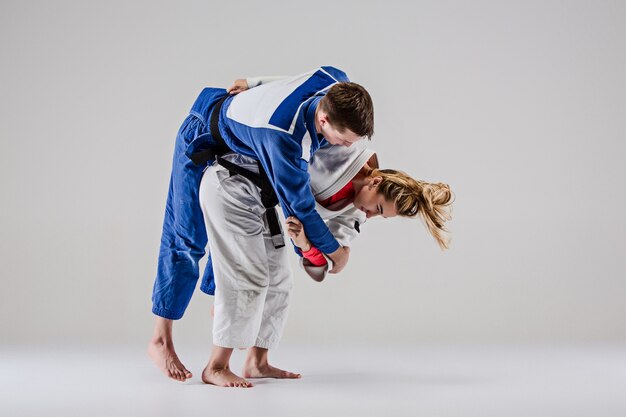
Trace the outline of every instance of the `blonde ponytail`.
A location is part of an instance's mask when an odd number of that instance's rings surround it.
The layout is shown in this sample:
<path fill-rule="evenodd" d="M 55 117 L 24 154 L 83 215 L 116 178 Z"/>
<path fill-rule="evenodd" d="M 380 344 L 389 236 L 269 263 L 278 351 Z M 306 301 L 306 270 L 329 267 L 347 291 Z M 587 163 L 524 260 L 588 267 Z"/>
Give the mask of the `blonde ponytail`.
<path fill-rule="evenodd" d="M 449 233 L 445 226 L 445 222 L 451 219 L 451 207 L 453 196 L 448 185 L 443 183 L 430 183 L 413 179 L 404 172 L 388 169 L 374 169 L 368 175 L 374 177 L 379 176 L 383 179 L 378 186 L 378 193 L 382 194 L 386 200 L 394 202 L 398 215 L 406 217 L 414 217 L 419 215 L 427 229 L 442 249 L 448 249 L 450 241 Z"/>

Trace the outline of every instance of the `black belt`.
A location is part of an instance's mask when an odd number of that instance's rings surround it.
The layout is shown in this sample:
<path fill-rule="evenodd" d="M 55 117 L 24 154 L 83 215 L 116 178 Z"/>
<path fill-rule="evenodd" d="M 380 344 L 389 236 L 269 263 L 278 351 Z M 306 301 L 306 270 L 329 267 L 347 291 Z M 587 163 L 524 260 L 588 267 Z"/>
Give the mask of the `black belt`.
<path fill-rule="evenodd" d="M 201 165 L 205 164 L 210 160 L 215 160 L 217 156 L 220 156 L 232 151 L 225 142 L 219 131 L 219 127 L 218 125 L 220 112 L 223 104 L 229 96 L 226 95 L 216 103 L 210 117 L 210 131 L 211 135 L 216 142 L 216 145 L 210 147 L 210 148 L 197 151 L 192 154 L 190 158 L 195 165 Z"/>
<path fill-rule="evenodd" d="M 219 116 L 222 106 L 228 96 L 228 94 L 216 103 L 210 118 L 210 132 L 217 144 L 210 148 L 195 152 L 189 158 L 197 165 L 205 164 L 210 160 L 216 159 L 217 163 L 230 171 L 231 175 L 238 174 L 248 179 L 252 182 L 260 189 L 262 204 L 266 210 L 265 213 L 273 243 L 275 248 L 285 247 L 282 228 L 278 219 L 276 208 L 278 201 L 275 191 L 260 161 L 257 161 L 259 172 L 257 173 L 246 169 L 222 158 L 223 155 L 232 151 L 225 142 L 219 131 Z"/>

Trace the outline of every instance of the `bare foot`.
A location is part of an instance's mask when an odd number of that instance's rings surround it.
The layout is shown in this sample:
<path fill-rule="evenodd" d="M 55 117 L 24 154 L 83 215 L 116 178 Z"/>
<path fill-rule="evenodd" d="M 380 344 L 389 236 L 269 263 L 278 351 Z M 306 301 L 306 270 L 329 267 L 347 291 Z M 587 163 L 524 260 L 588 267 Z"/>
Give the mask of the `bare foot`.
<path fill-rule="evenodd" d="M 289 379 L 296 379 L 301 378 L 301 374 L 294 373 L 276 368 L 268 364 L 261 365 L 257 365 L 245 363 L 247 364 L 244 366 L 243 375 L 246 378 L 266 378 Z"/>
<path fill-rule="evenodd" d="M 173 345 L 158 341 L 152 340 L 148 347 L 148 354 L 160 370 L 167 376 L 173 379 L 183 382 L 192 377 L 192 373 L 183 365 L 175 353 Z"/>
<path fill-rule="evenodd" d="M 208 366 L 203 370 L 202 377 L 202 381 L 207 384 L 225 387 L 233 387 L 248 388 L 254 386 L 250 382 L 236 375 L 228 368 L 210 368 Z"/>

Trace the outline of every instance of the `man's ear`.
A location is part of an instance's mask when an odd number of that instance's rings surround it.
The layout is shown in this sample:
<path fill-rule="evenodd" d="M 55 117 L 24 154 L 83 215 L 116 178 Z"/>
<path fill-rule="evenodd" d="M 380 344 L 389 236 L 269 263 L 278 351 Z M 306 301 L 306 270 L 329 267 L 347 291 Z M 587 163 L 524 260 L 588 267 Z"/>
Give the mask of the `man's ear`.
<path fill-rule="evenodd" d="M 328 118 L 327 113 L 322 110 L 319 110 L 318 113 L 318 119 L 320 123 L 328 123 Z"/>

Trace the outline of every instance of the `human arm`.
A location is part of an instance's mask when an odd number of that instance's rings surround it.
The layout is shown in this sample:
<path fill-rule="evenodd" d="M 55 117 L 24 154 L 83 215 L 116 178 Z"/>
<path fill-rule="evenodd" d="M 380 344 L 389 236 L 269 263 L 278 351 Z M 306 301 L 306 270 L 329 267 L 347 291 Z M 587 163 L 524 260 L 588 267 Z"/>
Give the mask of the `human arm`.
<path fill-rule="evenodd" d="M 300 219 L 311 242 L 323 252 L 331 255 L 338 262 L 337 272 L 348 260 L 348 251 L 344 249 L 338 251 L 339 245 L 332 235 L 315 209 L 316 203 L 311 191 L 308 164 L 311 155 L 319 146 L 318 137 L 307 130 L 305 108 L 299 105 L 303 94 L 314 96 L 338 80 L 332 76 L 337 70 L 330 68 L 319 68 L 311 72 L 273 82 L 237 96 L 231 102 L 227 101 L 223 129 L 227 144 L 236 152 L 254 157 L 260 161 L 274 189 L 286 217 L 293 215 Z M 272 97 L 282 97 L 280 103 L 273 101 Z M 295 85 L 302 87 L 294 91 Z"/>
<path fill-rule="evenodd" d="M 292 197 L 283 197 L 281 203 L 286 216 L 290 214 L 302 219 L 303 229 L 309 237 L 312 245 L 318 248 L 328 256 L 332 260 L 333 266 L 329 273 L 339 273 L 346 265 L 349 259 L 349 248 L 340 246 L 337 241 L 328 228 L 315 209 L 315 201 L 308 185 L 308 177 L 304 186 L 296 187 L 282 187 L 279 185 L 274 185 L 280 200 L 283 191 L 285 193 L 290 192 Z M 295 174 L 287 179 L 283 176 L 282 183 L 291 182 L 292 185 L 297 183 L 297 176 Z M 277 184 L 281 184 L 281 179 L 277 179 Z M 283 202 L 290 202 L 289 206 Z"/>
<path fill-rule="evenodd" d="M 334 268 L 332 261 L 328 256 L 323 254 L 313 246 L 306 236 L 301 223 L 297 218 L 291 216 L 287 218 L 287 233 L 292 240 L 295 246 L 299 248 L 302 253 L 303 257 L 300 264 L 310 277 L 319 282 L 323 280 L 328 272 Z M 353 207 L 327 220 L 327 225 L 332 234 L 338 241 L 342 248 L 349 252 L 349 246 L 351 242 L 360 232 L 360 225 L 366 221 L 365 217 L 361 211 Z"/>
<path fill-rule="evenodd" d="M 227 91 L 230 95 L 235 95 L 248 89 L 264 84 L 284 78 L 287 78 L 284 76 L 262 76 L 258 77 L 249 77 L 245 79 L 239 79 L 235 80 L 233 84 Z"/>
<path fill-rule="evenodd" d="M 248 77 L 244 79 L 236 79 L 232 86 L 227 89 L 227 92 L 232 95 L 235 95 L 248 89 L 252 88 L 278 80 L 288 78 L 288 76 L 281 75 L 279 76 L 264 76 Z M 350 80 L 344 72 L 336 68 L 328 66 L 324 66 L 313 71 L 322 71 L 338 82 L 346 82 Z"/>
<path fill-rule="evenodd" d="M 286 219 L 287 231 L 288 235 L 291 239 L 296 247 L 298 247 L 303 254 L 311 251 L 313 247 L 311 243 L 307 237 L 305 233 L 301 222 L 294 216 L 290 216 Z"/>
<path fill-rule="evenodd" d="M 327 220 L 327 226 L 340 245 L 345 246 L 350 246 L 350 243 L 359 235 L 361 226 L 366 222 L 366 216 L 364 212 L 353 206 L 339 214 Z"/>
<path fill-rule="evenodd" d="M 316 210 L 316 202 L 311 191 L 307 161 L 301 159 L 302 151 L 299 141 L 293 139 L 291 134 L 267 130 L 260 130 L 256 132 L 255 140 L 250 142 L 252 152 L 258 157 L 275 191 L 286 218 L 292 216 L 298 218 L 303 225 L 306 235 L 313 245 L 326 254 L 333 254 L 340 246 Z"/>
<path fill-rule="evenodd" d="M 295 246 L 300 250 L 302 257 L 300 261 L 300 265 L 311 278 L 317 282 L 323 281 L 328 273 L 329 267 L 332 268 L 332 261 L 316 248 L 312 246 L 305 233 L 302 224 L 297 218 L 291 216 L 286 219 L 287 233 L 292 240 Z"/>
<path fill-rule="evenodd" d="M 337 259 L 337 255 L 349 257 L 349 246 L 340 246 L 338 250 L 329 255 L 325 255 L 314 246 L 311 243 L 306 236 L 301 222 L 294 216 L 287 217 L 287 232 L 294 244 L 300 251 L 305 260 L 303 265 L 306 270 L 306 266 L 320 267 L 325 266 L 330 263 L 330 273 L 337 273 L 341 271 L 347 262 L 347 258 L 341 267 L 335 267 L 335 263 L 333 259 Z M 332 222 L 332 223 L 337 234 L 333 233 L 336 239 L 338 235 L 346 236 L 349 232 L 345 226 L 340 223 Z M 307 271 L 315 280 L 320 281 L 323 279 L 328 268 L 324 268 L 321 279 L 315 278 L 321 274 L 317 270 L 314 277 L 307 268 Z"/>
<path fill-rule="evenodd" d="M 308 162 L 302 158 L 304 153 L 301 136 L 274 129 L 253 127 L 237 121 L 237 118 L 248 123 L 246 116 L 248 101 L 256 102 L 255 97 L 255 90 L 248 93 L 236 96 L 228 108 L 227 121 L 221 129 L 224 133 L 224 138 L 231 149 L 236 152 L 256 158 L 261 164 L 275 192 L 286 218 L 293 215 L 302 222 L 308 238 L 314 245 L 323 252 L 332 255 L 340 246 L 316 210 L 316 202 L 311 190 L 308 168 Z M 236 104 L 242 109 L 240 117 L 239 108 L 232 110 Z M 244 104 L 236 101 L 242 99 Z"/>
<path fill-rule="evenodd" d="M 333 261 L 333 266 L 329 273 L 335 274 L 340 272 L 344 269 L 348 262 L 350 252 L 350 248 L 346 246 L 341 246 L 335 251 L 326 255 Z"/>
<path fill-rule="evenodd" d="M 364 213 L 360 210 L 354 207 L 353 207 L 330 219 L 326 223 L 328 228 L 340 245 L 339 251 L 344 253 L 340 253 L 349 257 L 350 251 L 350 244 L 353 239 L 357 237 L 360 232 L 360 225 L 364 223 L 366 220 Z M 328 254 L 328 257 L 335 263 L 329 273 L 339 273 L 344 267 L 337 268 L 336 254 Z"/>

